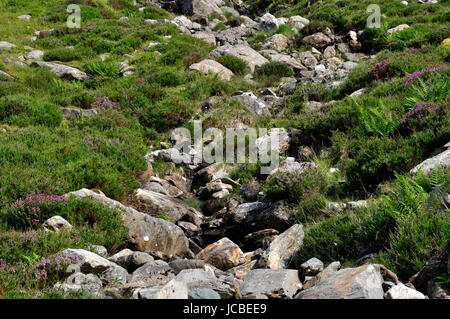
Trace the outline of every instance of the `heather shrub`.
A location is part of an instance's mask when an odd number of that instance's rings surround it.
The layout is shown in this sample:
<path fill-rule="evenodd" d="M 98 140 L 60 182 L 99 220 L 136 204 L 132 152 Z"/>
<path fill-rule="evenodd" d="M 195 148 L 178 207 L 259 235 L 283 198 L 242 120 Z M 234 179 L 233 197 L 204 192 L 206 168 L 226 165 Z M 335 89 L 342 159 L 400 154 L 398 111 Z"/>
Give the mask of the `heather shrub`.
<path fill-rule="evenodd" d="M 0 120 L 6 123 L 23 127 L 34 125 L 51 127 L 55 127 L 59 126 L 62 120 L 62 112 L 56 105 L 40 100 L 36 100 L 21 96 L 7 96 L 0 99 Z"/>
<path fill-rule="evenodd" d="M 309 170 L 300 175 L 297 175 L 289 173 L 276 173 L 272 176 L 269 179 L 263 186 L 263 190 L 267 198 L 273 201 L 282 199 L 286 199 L 292 202 L 299 203 L 313 194 L 317 193 L 326 194 L 328 186 L 327 181 L 327 177 L 319 170 Z"/>
<path fill-rule="evenodd" d="M 269 62 L 256 69 L 255 74 L 256 76 L 260 78 L 265 77 L 279 77 L 277 78 L 293 76 L 294 74 L 291 68 L 285 64 L 280 62 Z"/>
<path fill-rule="evenodd" d="M 216 61 L 232 71 L 235 74 L 239 75 L 243 75 L 247 70 L 247 66 L 246 62 L 241 59 L 226 55 L 217 58 Z"/>

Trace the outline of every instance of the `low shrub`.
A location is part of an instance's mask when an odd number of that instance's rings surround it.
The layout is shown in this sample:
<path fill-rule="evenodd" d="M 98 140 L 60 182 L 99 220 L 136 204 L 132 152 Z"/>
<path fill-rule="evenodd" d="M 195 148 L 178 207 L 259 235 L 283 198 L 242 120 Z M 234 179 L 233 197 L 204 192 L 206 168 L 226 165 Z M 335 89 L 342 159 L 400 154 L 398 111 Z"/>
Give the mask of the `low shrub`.
<path fill-rule="evenodd" d="M 241 75 L 245 74 L 247 70 L 247 66 L 246 62 L 241 59 L 234 57 L 226 55 L 217 58 L 216 61 L 232 71 L 234 74 Z"/>

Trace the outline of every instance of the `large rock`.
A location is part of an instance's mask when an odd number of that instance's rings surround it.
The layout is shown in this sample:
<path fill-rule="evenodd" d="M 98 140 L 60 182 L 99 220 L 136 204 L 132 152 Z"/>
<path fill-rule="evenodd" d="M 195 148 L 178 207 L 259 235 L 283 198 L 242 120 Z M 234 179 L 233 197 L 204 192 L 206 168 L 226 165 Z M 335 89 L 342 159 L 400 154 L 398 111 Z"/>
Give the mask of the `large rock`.
<path fill-rule="evenodd" d="M 92 274 L 83 274 L 78 272 L 71 275 L 66 279 L 64 283 L 58 283 L 54 285 L 54 290 L 65 293 L 71 292 L 74 293 L 78 293 L 83 292 L 95 298 L 98 298 L 102 296 L 101 291 L 102 287 L 102 283 L 100 279 L 96 276 Z"/>
<path fill-rule="evenodd" d="M 279 22 L 277 18 L 271 14 L 269 13 L 267 13 L 260 18 L 260 23 L 259 25 L 261 30 L 268 31 L 270 32 L 273 31 L 277 30 L 279 26 Z"/>
<path fill-rule="evenodd" d="M 255 32 L 254 29 L 243 25 L 240 26 L 228 28 L 216 34 L 216 38 L 219 44 L 222 45 L 227 45 L 225 44 L 232 45 L 243 44 L 247 43 L 243 39 L 246 37 L 250 36 Z"/>
<path fill-rule="evenodd" d="M 271 179 L 275 174 L 290 174 L 296 176 L 300 176 L 307 172 L 315 169 L 318 167 L 316 163 L 310 162 L 304 162 L 300 163 L 296 161 L 294 157 L 289 157 L 281 163 L 280 166 L 272 171 L 267 179 Z"/>
<path fill-rule="evenodd" d="M 174 223 L 182 219 L 188 219 L 188 221 L 191 221 L 198 226 L 202 222 L 201 214 L 181 200 L 159 193 L 142 189 L 136 189 L 136 198 L 140 201 L 148 205 L 148 212 L 154 214 L 161 214 L 166 216 Z"/>
<path fill-rule="evenodd" d="M 355 268 L 348 268 L 337 271 L 327 278 L 319 280 L 313 287 L 302 291 L 294 298 L 298 299 L 383 299 L 384 292 L 382 287 L 383 279 L 380 273 L 379 267 L 372 265 L 365 265 Z"/>
<path fill-rule="evenodd" d="M 69 66 L 61 64 L 47 62 L 35 61 L 30 65 L 33 67 L 43 67 L 48 69 L 53 73 L 59 77 L 70 80 L 75 80 L 84 81 L 88 79 L 89 78 L 87 74 L 83 72 L 76 68 Z"/>
<path fill-rule="evenodd" d="M 176 274 L 180 273 L 182 270 L 189 269 L 203 269 L 205 268 L 205 264 L 203 260 L 193 259 L 177 259 L 170 262 L 169 261 L 169 266 L 172 268 L 175 273 Z"/>
<path fill-rule="evenodd" d="M 392 35 L 397 32 L 401 31 L 410 27 L 410 26 L 406 24 L 402 24 L 400 25 L 395 27 L 388 30 L 387 29 L 387 34 Z"/>
<path fill-rule="evenodd" d="M 177 16 L 170 22 L 176 25 L 180 32 L 188 34 L 191 34 L 190 30 L 197 30 L 201 29 L 201 25 L 197 23 L 193 22 L 186 17 L 184 16 Z"/>
<path fill-rule="evenodd" d="M 240 291 L 244 299 L 256 295 L 263 295 L 272 298 L 276 298 L 291 297 L 302 287 L 299 279 L 297 270 L 285 270 L 263 269 L 254 269 L 247 273 L 247 274 L 244 278 L 243 282 L 240 286 Z"/>
<path fill-rule="evenodd" d="M 225 237 L 220 240 L 205 247 L 201 252 L 197 254 L 196 258 L 201 259 L 206 263 L 210 264 L 222 270 L 227 270 L 245 262 L 245 257 L 241 249 L 237 245 L 227 238 Z"/>
<path fill-rule="evenodd" d="M 221 64 L 213 60 L 207 59 L 198 63 L 192 64 L 188 69 L 200 71 L 207 75 L 210 73 L 214 74 L 218 74 L 219 78 L 226 81 L 230 81 L 231 80 L 233 76 L 233 72 Z"/>
<path fill-rule="evenodd" d="M 215 35 L 211 32 L 199 31 L 201 32 L 197 32 L 192 36 L 194 37 L 202 40 L 211 45 L 216 46 L 216 39 Z"/>
<path fill-rule="evenodd" d="M 0 49 L 11 49 L 16 47 L 17 46 L 9 42 L 4 41 L 0 41 Z"/>
<path fill-rule="evenodd" d="M 335 261 L 335 262 L 330 263 L 326 268 L 314 277 L 306 282 L 303 286 L 303 289 L 308 289 L 312 287 L 318 282 L 321 280 L 325 280 L 333 275 L 340 269 L 341 265 L 339 261 Z"/>
<path fill-rule="evenodd" d="M 251 203 L 246 203 L 238 205 L 235 210 L 227 214 L 225 218 L 226 222 L 232 224 L 240 224 L 246 222 L 250 215 L 257 215 L 261 212 L 268 207 L 268 204 L 263 202 L 255 202 Z"/>
<path fill-rule="evenodd" d="M 177 0 L 177 4 L 178 3 L 183 14 L 190 15 L 198 14 L 199 15 L 203 15 L 207 16 L 216 13 L 222 15 L 222 11 L 217 4 L 217 1 L 213 0 Z"/>
<path fill-rule="evenodd" d="M 102 257 L 92 252 L 86 250 L 80 249 L 73 249 L 69 248 L 64 250 L 61 254 L 63 256 L 71 256 L 71 260 L 76 260 L 73 265 L 69 266 L 72 271 L 75 264 L 77 266 L 74 268 L 79 268 L 79 271 L 86 273 L 100 273 L 112 267 L 113 267 L 113 263 Z"/>
<path fill-rule="evenodd" d="M 155 261 L 151 261 L 136 269 L 132 274 L 129 281 L 131 283 L 137 283 L 148 286 L 153 286 L 165 284 L 173 278 L 172 268 L 165 262 L 161 260 L 157 260 Z"/>
<path fill-rule="evenodd" d="M 305 44 L 310 45 L 316 48 L 323 48 L 333 43 L 332 42 L 332 41 L 328 36 L 321 32 L 319 32 L 303 38 L 302 41 Z"/>
<path fill-rule="evenodd" d="M 160 218 L 155 218 L 137 211 L 105 196 L 103 193 L 97 193 L 86 189 L 82 189 L 68 194 L 65 196 L 74 196 L 78 198 L 90 198 L 103 204 L 111 208 L 121 211 L 121 215 L 124 222 L 124 225 L 128 232 L 128 242 L 135 245 L 138 250 L 159 255 L 164 258 L 185 257 L 192 258 L 193 254 L 189 248 L 189 243 L 182 229 L 172 223 Z"/>
<path fill-rule="evenodd" d="M 255 67 L 260 66 L 264 64 L 269 62 L 268 60 L 256 51 L 249 46 L 242 44 L 236 45 L 224 45 L 217 48 L 211 52 L 210 57 L 214 59 L 218 57 L 218 56 L 227 55 L 242 59 L 244 61 L 245 61 L 252 73 L 255 71 Z"/>
<path fill-rule="evenodd" d="M 0 71 L 0 79 L 12 80 L 14 79 L 14 77 L 7 73 L 1 70 Z"/>
<path fill-rule="evenodd" d="M 212 289 L 208 288 L 198 288 L 200 289 L 196 289 L 190 290 L 188 295 L 189 299 L 221 299 L 220 296 L 217 292 Z"/>
<path fill-rule="evenodd" d="M 318 63 L 317 59 L 311 51 L 307 51 L 303 52 L 298 53 L 298 57 L 301 63 L 305 66 L 310 69 L 314 69 L 314 68 Z"/>
<path fill-rule="evenodd" d="M 314 257 L 303 263 L 300 267 L 301 271 L 304 276 L 314 276 L 316 275 L 323 270 L 324 266 L 323 262 L 316 258 Z"/>
<path fill-rule="evenodd" d="M 53 216 L 45 221 L 41 226 L 41 227 L 46 233 L 51 232 L 59 233 L 60 232 L 68 232 L 72 229 L 72 225 L 62 217 L 60 216 Z"/>
<path fill-rule="evenodd" d="M 284 201 L 278 201 L 262 211 L 258 211 L 254 213 L 247 214 L 247 217 L 245 221 L 248 225 L 255 229 L 266 229 L 271 228 L 275 229 L 279 231 L 283 231 L 287 229 L 295 223 L 296 219 L 296 213 L 295 208 L 288 204 Z"/>
<path fill-rule="evenodd" d="M 31 50 L 27 55 L 27 59 L 33 60 L 37 60 L 41 59 L 44 55 L 44 52 L 40 50 Z"/>
<path fill-rule="evenodd" d="M 285 35 L 281 34 L 275 34 L 267 39 L 264 44 L 264 47 L 268 47 L 269 48 L 271 47 L 275 49 L 280 52 L 284 50 L 288 45 L 289 44 L 289 40 Z"/>
<path fill-rule="evenodd" d="M 434 168 L 438 167 L 439 166 L 445 169 L 450 168 L 450 149 L 448 149 L 441 153 L 424 161 L 415 167 L 409 172 L 412 177 L 415 177 L 419 169 L 427 176 L 429 176 Z"/>
<path fill-rule="evenodd" d="M 282 63 L 287 65 L 291 67 L 295 70 L 298 71 L 302 71 L 307 70 L 307 68 L 301 64 L 301 62 L 289 55 L 280 53 L 274 50 L 264 50 L 260 53 L 264 56 L 268 58 L 272 61 Z"/>
<path fill-rule="evenodd" d="M 298 255 L 303 243 L 304 233 L 302 225 L 296 223 L 283 233 L 277 236 L 271 243 L 268 249 L 263 253 L 256 266 L 258 268 L 282 269 L 286 269 L 290 266 L 295 265 L 297 261 Z"/>
<path fill-rule="evenodd" d="M 386 299 L 425 299 L 425 297 L 422 293 L 408 287 L 403 284 L 399 283 L 400 284 L 396 285 L 388 290 L 385 295 Z"/>
<path fill-rule="evenodd" d="M 230 100 L 236 100 L 240 102 L 242 104 L 251 112 L 256 115 L 261 116 L 269 116 L 271 115 L 269 107 L 264 103 L 264 101 L 255 96 L 254 93 L 250 92 L 244 92 L 243 94 L 237 95 L 231 97 Z"/>
<path fill-rule="evenodd" d="M 129 275 L 128 271 L 124 268 L 120 266 L 117 265 L 113 265 L 113 266 L 106 270 L 101 274 L 101 278 L 102 282 L 106 285 L 113 286 L 118 286 L 123 285 L 127 283 L 127 279 Z"/>
<path fill-rule="evenodd" d="M 281 155 L 285 153 L 289 149 L 291 140 L 290 136 L 285 128 L 271 128 L 267 133 L 255 140 L 255 146 L 258 152 L 258 154 L 268 154 L 272 151 L 276 153 L 277 155 Z M 278 145 L 272 145 L 271 140 L 274 139 Z"/>
<path fill-rule="evenodd" d="M 147 253 L 138 251 L 134 252 L 128 249 L 125 249 L 107 259 L 114 262 L 124 268 L 131 272 L 135 271 L 137 269 L 145 264 L 154 260 L 152 256 Z"/>

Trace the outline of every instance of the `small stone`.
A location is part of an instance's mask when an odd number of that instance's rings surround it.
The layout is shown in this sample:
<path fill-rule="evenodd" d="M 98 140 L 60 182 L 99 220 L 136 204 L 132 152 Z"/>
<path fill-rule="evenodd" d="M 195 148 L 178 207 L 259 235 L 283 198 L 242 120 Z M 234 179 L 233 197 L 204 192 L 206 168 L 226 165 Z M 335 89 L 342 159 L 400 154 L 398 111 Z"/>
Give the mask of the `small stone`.
<path fill-rule="evenodd" d="M 30 15 L 20 15 L 22 16 L 18 16 L 17 19 L 28 21 L 30 21 L 31 17 Z"/>
<path fill-rule="evenodd" d="M 300 268 L 304 276 L 314 276 L 316 275 L 324 269 L 324 265 L 323 262 L 318 259 L 314 257 L 302 264 L 301 264 Z"/>

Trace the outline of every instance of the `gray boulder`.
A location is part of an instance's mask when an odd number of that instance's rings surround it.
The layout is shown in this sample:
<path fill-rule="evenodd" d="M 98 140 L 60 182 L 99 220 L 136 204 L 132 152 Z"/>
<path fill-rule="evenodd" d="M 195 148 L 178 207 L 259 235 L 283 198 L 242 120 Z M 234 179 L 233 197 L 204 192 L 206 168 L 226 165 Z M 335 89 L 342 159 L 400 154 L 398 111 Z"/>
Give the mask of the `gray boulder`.
<path fill-rule="evenodd" d="M 136 246 L 139 251 L 155 254 L 160 254 L 163 258 L 186 257 L 193 257 L 193 253 L 189 250 L 189 243 L 182 229 L 172 223 L 160 218 L 155 218 L 137 211 L 105 196 L 104 194 L 95 192 L 85 189 L 84 189 L 64 195 L 67 196 L 74 196 L 78 198 L 90 198 L 103 204 L 111 208 L 121 211 L 121 216 L 124 222 L 124 225 L 128 232 L 128 242 Z"/>
<path fill-rule="evenodd" d="M 210 73 L 214 74 L 218 74 L 219 78 L 226 81 L 230 81 L 231 80 L 233 76 L 233 72 L 219 63 L 213 60 L 207 59 L 197 63 L 193 64 L 188 68 L 191 70 L 196 70 L 201 72 L 207 75 Z"/>
<path fill-rule="evenodd" d="M 292 297 L 302 286 L 298 276 L 298 270 L 285 270 L 263 269 L 253 269 L 244 277 L 243 282 L 240 286 L 240 291 L 244 299 L 246 299 L 250 296 L 259 295 L 263 295 L 270 298 L 275 298 Z"/>
<path fill-rule="evenodd" d="M 144 284 L 148 286 L 152 286 L 161 285 L 165 284 L 171 280 L 175 275 L 171 274 L 172 270 L 170 266 L 165 262 L 161 260 L 155 260 L 147 263 L 135 270 L 131 275 L 129 282 L 134 283 Z"/>
<path fill-rule="evenodd" d="M 11 49 L 15 47 L 17 46 L 9 42 L 4 41 L 0 41 L 0 49 Z"/>
<path fill-rule="evenodd" d="M 227 55 L 242 59 L 244 61 L 245 61 L 252 73 L 255 71 L 255 67 L 260 66 L 264 64 L 269 62 L 268 60 L 256 51 L 249 46 L 244 44 L 232 45 L 227 44 L 219 47 L 212 51 L 210 55 L 210 58 L 214 59 L 218 57 L 223 55 Z"/>
<path fill-rule="evenodd" d="M 299 252 L 303 243 L 304 233 L 302 225 L 296 223 L 283 233 L 277 236 L 270 244 L 269 248 L 263 253 L 256 266 L 258 268 L 282 269 L 286 269 L 290 266 L 296 264 Z"/>
<path fill-rule="evenodd" d="M 95 298 L 101 298 L 102 294 L 101 295 L 102 284 L 101 280 L 96 276 L 92 274 L 83 274 L 78 272 L 71 275 L 66 279 L 64 283 L 58 283 L 54 285 L 53 289 L 60 292 L 66 293 L 70 292 L 74 293 L 84 292 Z"/>
<path fill-rule="evenodd" d="M 214 274 L 205 270 L 201 269 L 185 269 L 180 272 L 175 278 L 175 280 L 183 282 L 187 285 L 188 291 L 196 290 L 201 288 L 205 289 L 211 289 L 220 295 L 221 299 L 229 299 L 236 298 L 236 289 L 233 283 L 226 280 L 217 278 Z"/>
<path fill-rule="evenodd" d="M 51 232 L 57 233 L 62 232 L 68 232 L 72 229 L 72 225 L 62 217 L 60 216 L 53 216 L 45 221 L 41 226 L 41 227 L 46 233 Z"/>
<path fill-rule="evenodd" d="M 301 271 L 304 276 L 314 276 L 316 275 L 324 269 L 324 265 L 323 262 L 318 259 L 314 257 L 303 263 L 300 267 Z"/>
<path fill-rule="evenodd" d="M 74 257 L 76 260 L 73 265 L 69 266 L 71 269 L 75 268 L 84 273 L 100 273 L 114 266 L 114 264 L 106 259 L 92 252 L 82 249 L 73 249 L 69 248 L 64 250 L 61 254 L 63 256 L 71 256 L 73 261 Z"/>
<path fill-rule="evenodd" d="M 205 264 L 203 260 L 195 259 L 177 259 L 170 262 L 169 261 L 169 266 L 172 268 L 175 273 L 176 274 L 180 273 L 182 270 L 189 269 L 203 269 L 205 268 Z"/>
<path fill-rule="evenodd" d="M 89 78 L 87 74 L 83 72 L 76 68 L 69 66 L 61 64 L 47 62 L 35 61 L 30 65 L 33 67 L 43 67 L 48 69 L 53 73 L 59 77 L 70 80 L 75 80 L 84 81 L 88 79 Z"/>
<path fill-rule="evenodd" d="M 410 171 L 409 173 L 411 177 L 415 177 L 419 169 L 427 176 L 431 175 L 432 170 L 439 166 L 445 169 L 450 168 L 450 149 L 449 149 L 442 152 L 437 155 L 426 160 L 419 164 L 411 170 Z"/>
<path fill-rule="evenodd" d="M 129 274 L 127 270 L 124 268 L 117 265 L 115 265 L 106 270 L 102 273 L 101 278 L 102 282 L 106 285 L 114 286 L 118 286 L 126 284 Z"/>
<path fill-rule="evenodd" d="M 249 111 L 256 115 L 261 116 L 269 116 L 271 115 L 269 107 L 262 100 L 255 96 L 255 94 L 251 92 L 244 92 L 244 93 L 237 95 L 232 96 L 229 101 L 236 100 L 246 107 Z"/>
<path fill-rule="evenodd" d="M 348 268 L 337 271 L 327 278 L 319 280 L 313 287 L 302 291 L 294 298 L 298 299 L 383 299 L 384 292 L 382 287 L 383 279 L 380 273 L 380 269 L 374 265 L 364 265 L 357 268 Z"/>

